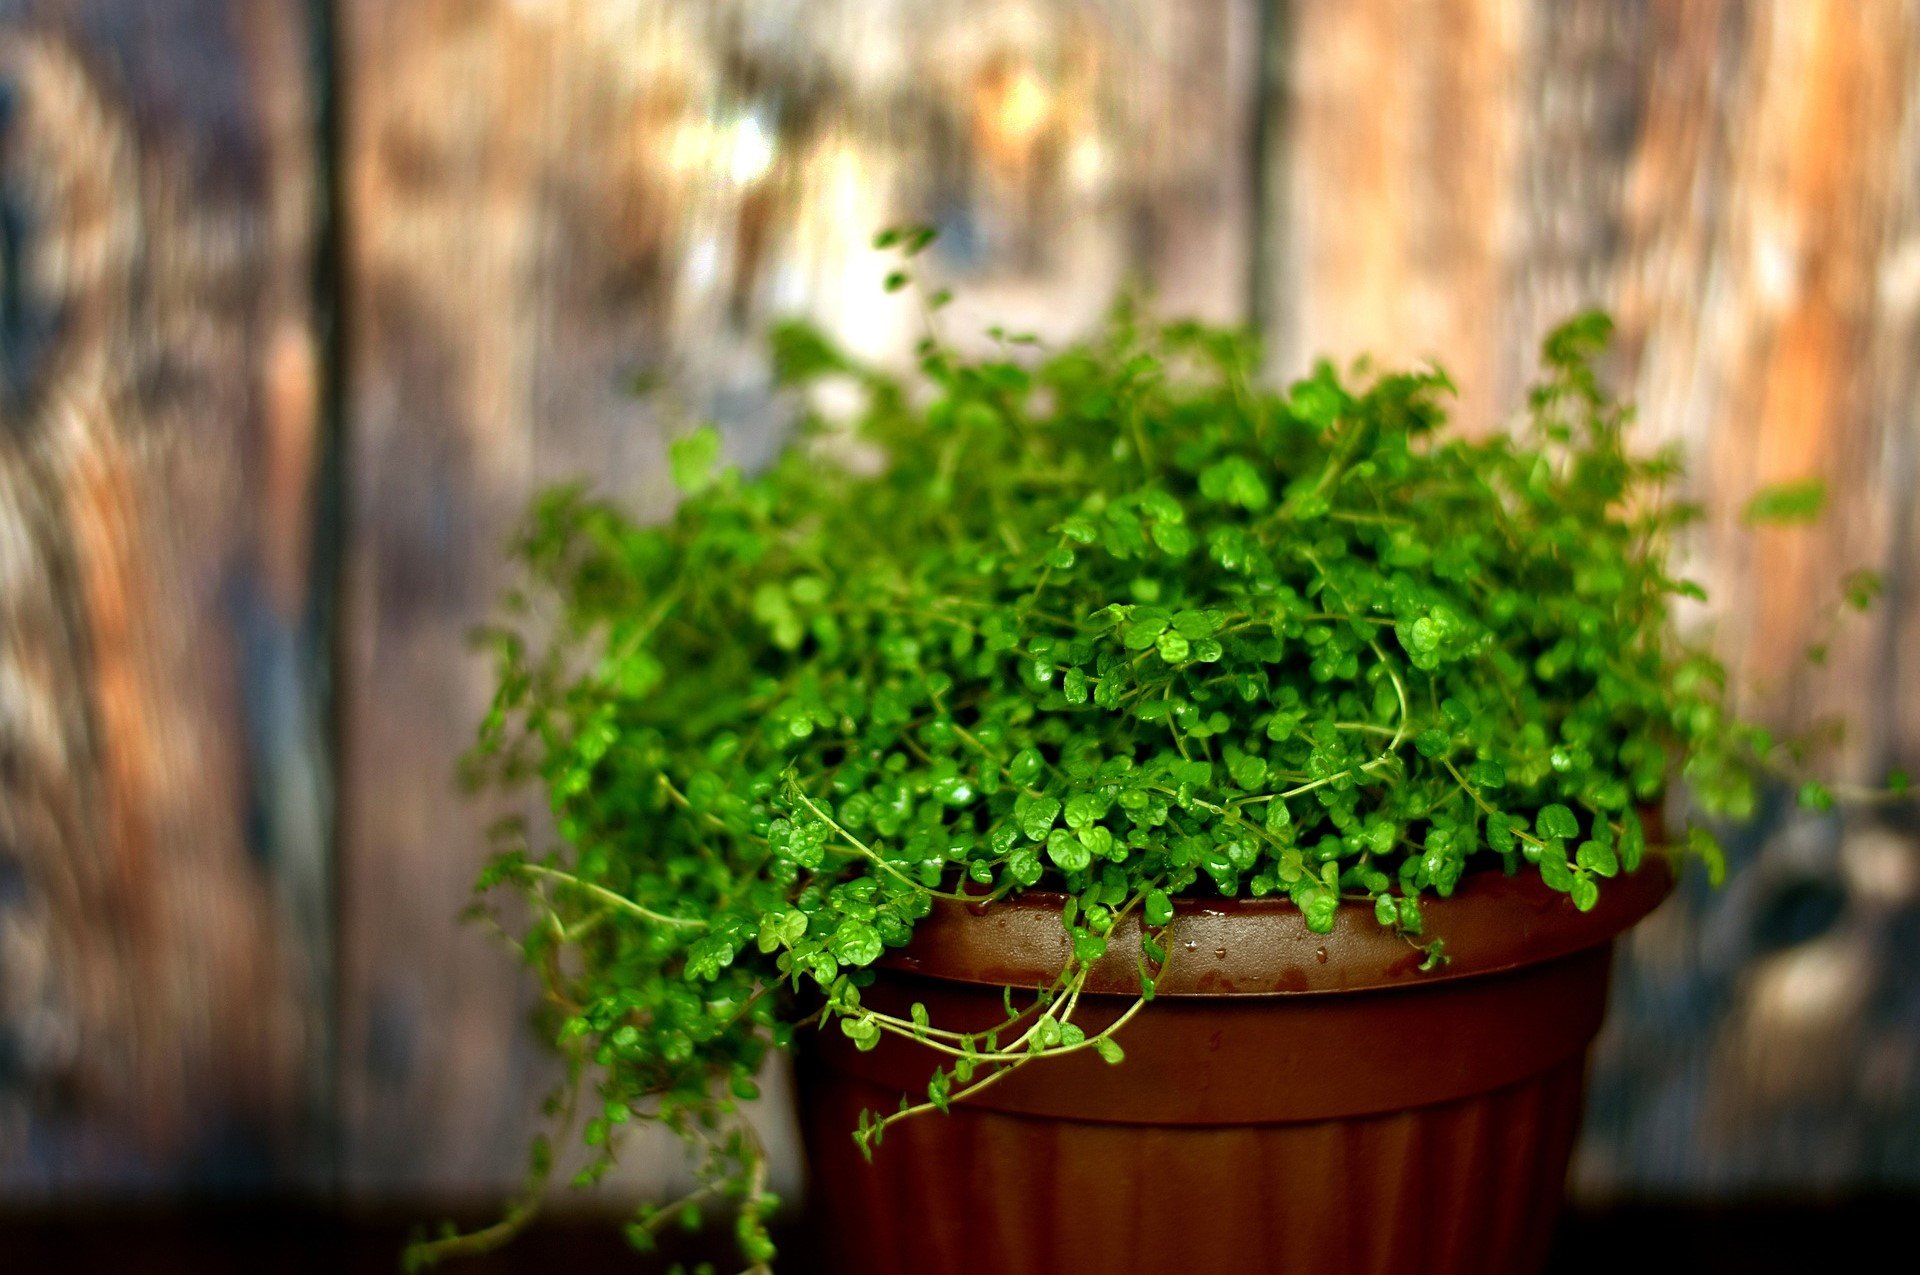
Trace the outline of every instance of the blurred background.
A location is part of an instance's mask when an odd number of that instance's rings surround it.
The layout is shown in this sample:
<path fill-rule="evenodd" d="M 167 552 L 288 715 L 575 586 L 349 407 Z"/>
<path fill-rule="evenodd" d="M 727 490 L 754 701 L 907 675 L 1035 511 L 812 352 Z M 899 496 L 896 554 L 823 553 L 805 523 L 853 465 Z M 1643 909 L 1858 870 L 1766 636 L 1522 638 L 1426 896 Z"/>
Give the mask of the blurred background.
<path fill-rule="evenodd" d="M 211 1270 L 249 1244 L 259 1269 L 389 1269 L 406 1222 L 487 1208 L 519 1181 L 551 1066 L 525 1030 L 532 988 L 482 931 L 457 924 L 496 806 L 463 798 L 453 774 L 491 688 L 467 636 L 508 579 L 502 549 L 530 492 L 580 475 L 650 511 L 668 507 L 663 442 L 679 411 L 714 417 L 741 462 L 768 456 L 794 407 L 773 392 L 761 338 L 770 317 L 806 313 L 874 359 L 907 354 L 918 317 L 883 290 L 873 231 L 909 220 L 940 228 L 930 268 L 960 293 L 947 330 L 1078 331 L 1128 282 L 1152 287 L 1162 310 L 1257 325 L 1283 378 L 1318 354 L 1445 358 L 1471 428 L 1500 429 L 1519 404 L 1540 333 L 1573 308 L 1604 304 L 1620 321 L 1614 380 L 1639 401 L 1643 441 L 1681 445 L 1708 515 L 1685 551 L 1749 710 L 1785 728 L 1849 719 L 1833 768 L 1864 783 L 1920 761 L 1920 2 L 1875 0 L 0 0 L 0 1266 Z M 1697 881 L 1633 937 L 1597 1066 L 1562 1269 L 1663 1246 L 1702 1269 L 1774 1269 L 1892 1217 L 1920 1191 L 1920 833 L 1911 806 L 1804 816 L 1778 793 L 1717 894 Z M 1820 525 L 1748 533 L 1739 510 L 1762 485 L 1818 476 L 1835 495 Z M 671 1146 L 631 1153 L 600 1207 L 630 1203 L 680 1172 Z M 1829 632 L 1843 574 L 1867 566 L 1887 587 L 1871 615 Z M 564 1221 L 522 1252 L 619 1252 L 612 1231 L 576 1236 Z M 764 1115 L 792 1197 L 800 1172 L 778 1085 Z"/>

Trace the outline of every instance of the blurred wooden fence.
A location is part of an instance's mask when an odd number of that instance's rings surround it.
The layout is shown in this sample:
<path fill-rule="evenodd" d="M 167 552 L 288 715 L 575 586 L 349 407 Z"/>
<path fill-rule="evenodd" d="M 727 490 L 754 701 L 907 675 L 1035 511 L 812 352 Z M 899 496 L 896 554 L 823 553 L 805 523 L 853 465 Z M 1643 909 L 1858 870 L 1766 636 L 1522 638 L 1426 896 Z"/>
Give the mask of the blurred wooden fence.
<path fill-rule="evenodd" d="M 942 227 L 935 263 L 963 293 L 956 330 L 992 320 L 1058 334 L 1083 326 L 1127 279 L 1152 284 L 1164 308 L 1259 323 L 1284 375 L 1316 353 L 1445 357 L 1472 422 L 1494 427 L 1517 402 L 1540 330 L 1577 305 L 1611 306 L 1623 329 L 1616 375 L 1639 398 L 1646 439 L 1682 443 L 1711 516 L 1687 551 L 1754 708 L 1785 723 L 1850 713 L 1846 767 L 1863 777 L 1920 757 L 1914 492 L 1920 411 L 1920 5 L 1908 0 L 885 0 L 0 0 L 0 1196 L 343 1185 L 358 1196 L 486 1195 L 515 1180 L 547 1064 L 523 1032 L 527 986 L 481 933 L 457 927 L 488 813 L 456 794 L 451 775 L 489 689 L 466 635 L 503 586 L 502 546 L 527 494 L 544 481 L 582 474 L 652 511 L 666 507 L 661 416 L 628 393 L 636 377 L 662 375 L 750 462 L 775 446 L 781 418 L 758 341 L 768 316 L 805 311 L 879 358 L 913 339 L 867 241 L 878 226 L 912 218 Z M 1689 894 L 1636 938 L 1577 1176 L 1586 1191 L 1783 1189 L 1920 1183 L 1920 847 L 1910 815 L 1775 820 L 1740 844 L 1729 889 Z M 1738 510 L 1757 486 L 1817 474 L 1834 484 L 1837 514 L 1818 528 L 1736 537 Z M 1803 663 L 1847 567 L 1880 567 L 1887 605 L 1838 639 L 1824 670 Z M 629 1190 L 672 1171 L 640 1156 Z"/>

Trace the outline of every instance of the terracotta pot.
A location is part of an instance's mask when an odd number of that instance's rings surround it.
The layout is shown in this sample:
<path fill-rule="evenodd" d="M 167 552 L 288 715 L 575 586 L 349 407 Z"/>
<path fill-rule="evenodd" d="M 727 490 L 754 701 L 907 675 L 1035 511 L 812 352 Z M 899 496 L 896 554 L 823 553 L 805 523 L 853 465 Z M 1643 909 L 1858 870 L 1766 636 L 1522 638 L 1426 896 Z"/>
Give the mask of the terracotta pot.
<path fill-rule="evenodd" d="M 1342 909 L 1331 935 L 1313 935 L 1286 901 L 1179 900 L 1158 997 L 1117 1034 L 1127 1059 L 1111 1067 L 1088 1051 L 1028 1065 L 951 1109 L 891 1126 L 869 1166 L 850 1137 L 861 1110 L 895 1111 L 903 1093 L 921 1099 L 935 1059 L 922 1044 L 890 1036 L 866 1054 L 835 1032 L 819 1033 L 799 1056 L 800 1103 L 820 1242 L 836 1275 L 1082 1272 L 1410 1272 L 1474 1275 L 1538 1270 L 1547 1249 L 1581 1112 L 1586 1054 L 1604 1013 L 1613 940 L 1667 896 L 1672 873 L 1657 859 L 1634 876 L 1605 884 L 1598 907 L 1583 915 L 1532 877 L 1476 876 L 1424 908 L 1428 936 L 1444 937 L 1451 964 L 1422 974 L 1418 954 L 1359 909 Z M 1003 1020 L 1002 989 L 1050 985 L 1068 956 L 1057 897 L 1031 893 L 981 910 L 945 904 L 919 926 L 912 945 L 887 957 L 866 1002 L 899 1015 L 924 1001 L 936 1025 L 974 1031 Z M 1116 933 L 1074 1017 L 1091 1031 L 1112 1021 L 1137 995 L 1138 928 Z"/>

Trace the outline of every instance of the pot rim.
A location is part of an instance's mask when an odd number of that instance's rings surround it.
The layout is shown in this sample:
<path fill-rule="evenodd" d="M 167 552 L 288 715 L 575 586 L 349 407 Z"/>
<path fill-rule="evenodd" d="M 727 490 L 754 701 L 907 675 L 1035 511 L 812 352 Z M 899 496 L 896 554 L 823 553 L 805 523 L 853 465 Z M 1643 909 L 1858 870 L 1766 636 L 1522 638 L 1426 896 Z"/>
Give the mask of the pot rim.
<path fill-rule="evenodd" d="M 1610 942 L 1654 910 L 1674 889 L 1675 873 L 1665 854 L 1650 852 L 1638 871 L 1603 882 L 1595 908 L 1581 913 L 1567 895 L 1554 892 L 1529 871 L 1510 877 L 1497 870 L 1468 874 L 1449 898 L 1422 897 L 1423 943 L 1444 940 L 1447 964 L 1422 972 L 1423 951 L 1376 921 L 1370 909 L 1344 904 L 1336 912 L 1333 931 L 1322 936 L 1307 929 L 1304 916 L 1285 896 L 1256 899 L 1177 898 L 1164 941 L 1168 956 L 1156 978 L 1155 997 L 1258 996 L 1369 992 L 1412 988 L 1500 973 L 1554 960 Z M 885 953 L 877 964 L 898 972 L 963 983 L 1021 988 L 1049 987 L 1068 963 L 1072 944 L 1059 918 L 1066 894 L 1031 890 L 981 906 L 939 898 L 905 947 Z M 1142 922 L 1136 912 L 1115 926 L 1105 955 L 1091 967 L 1084 994 L 1138 996 Z"/>

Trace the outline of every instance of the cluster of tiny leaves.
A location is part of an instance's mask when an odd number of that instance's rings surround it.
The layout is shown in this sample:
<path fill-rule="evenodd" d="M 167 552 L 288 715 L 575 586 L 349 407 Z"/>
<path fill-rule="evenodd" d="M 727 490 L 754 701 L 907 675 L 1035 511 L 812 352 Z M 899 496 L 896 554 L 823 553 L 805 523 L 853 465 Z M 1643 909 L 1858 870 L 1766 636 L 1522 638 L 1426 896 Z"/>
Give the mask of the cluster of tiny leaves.
<path fill-rule="evenodd" d="M 651 526 L 571 489 L 541 498 L 522 546 L 531 581 L 496 634 L 500 687 L 478 753 L 497 778 L 535 778 L 549 800 L 558 849 L 535 849 L 517 823 L 481 885 L 519 887 L 533 918 L 515 934 L 546 990 L 553 1039 L 592 1080 L 589 1182 L 608 1166 L 620 1128 L 638 1117 L 665 1122 L 699 1151 L 704 1174 L 693 1198 L 635 1220 L 635 1241 L 730 1203 L 748 1262 L 770 1262 L 761 1153 L 738 1113 L 766 1054 L 802 1028 L 842 1031 L 863 1049 L 890 1032 L 920 1040 L 946 1060 L 922 1100 L 860 1123 L 864 1145 L 901 1115 L 941 1107 L 1024 1061 L 1086 1048 L 1119 1062 L 1115 1028 L 1090 1034 L 1072 1020 L 1079 989 L 1123 916 L 1139 914 L 1144 1004 L 1177 896 L 1288 897 L 1317 933 L 1351 906 L 1443 961 L 1422 935 L 1421 899 L 1449 895 L 1467 872 L 1532 873 L 1583 910 L 1648 852 L 1641 812 L 1681 776 L 1704 815 L 1745 817 L 1774 740 L 1729 715 L 1723 666 L 1675 631 L 1673 606 L 1699 590 L 1668 574 L 1669 538 L 1695 511 L 1670 496 L 1677 461 L 1624 446 L 1630 415 L 1595 377 L 1608 322 L 1587 314 L 1551 333 L 1520 429 L 1476 438 L 1447 430 L 1448 378 L 1437 370 L 1343 376 L 1328 365 L 1281 391 L 1261 379 L 1257 342 L 1241 332 L 1148 321 L 1123 305 L 1095 337 L 1054 352 L 1005 333 L 991 356 L 965 359 L 930 337 L 910 379 L 859 366 L 809 329 L 776 333 L 776 362 L 787 384 L 851 379 L 864 403 L 853 423 L 808 419 L 784 453 L 757 477 L 722 466 L 718 435 L 700 430 L 673 446 L 678 512 Z M 966 1035 L 863 1005 L 872 966 L 942 898 L 990 900 L 1030 888 L 1061 892 L 1074 956 L 1054 986 L 1009 996 L 1002 1030 Z M 1712 835 L 1696 826 L 1685 839 L 1719 871 Z"/>

